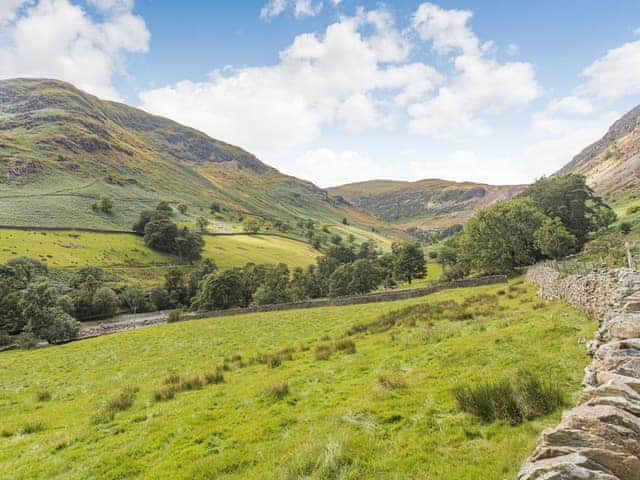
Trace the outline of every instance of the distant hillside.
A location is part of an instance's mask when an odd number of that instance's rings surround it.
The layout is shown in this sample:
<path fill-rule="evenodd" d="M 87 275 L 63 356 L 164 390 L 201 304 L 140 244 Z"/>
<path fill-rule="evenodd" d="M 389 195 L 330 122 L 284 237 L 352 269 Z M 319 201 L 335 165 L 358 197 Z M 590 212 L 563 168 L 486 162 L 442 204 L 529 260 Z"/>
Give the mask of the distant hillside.
<path fill-rule="evenodd" d="M 388 222 L 407 228 L 414 227 L 425 229 L 447 226 L 465 221 L 477 210 L 501 200 L 509 199 L 523 190 L 524 186 L 496 186 L 466 182 L 462 183 L 436 179 L 426 179 L 414 182 L 378 180 L 349 184 L 328 189 L 332 196 L 340 197 Z"/>
<path fill-rule="evenodd" d="M 384 223 L 363 211 L 333 199 L 323 190 L 308 182 L 282 174 L 244 150 L 167 119 L 155 116 L 123 104 L 101 100 L 64 82 L 38 79 L 0 80 L 0 224 L 51 226 L 86 226 L 106 228 L 129 228 L 140 210 L 165 200 L 173 204 L 186 203 L 191 215 L 206 214 L 214 201 L 223 208 L 217 215 L 219 229 L 237 229 L 242 216 L 249 214 L 294 225 L 302 219 L 313 219 L 319 224 L 334 224 L 343 230 L 342 219 L 347 217 L 352 231 L 360 226 L 362 232 L 383 228 Z M 117 201 L 113 215 L 95 214 L 90 204 L 101 195 L 108 195 Z"/>
<path fill-rule="evenodd" d="M 614 193 L 620 195 L 623 191 L 636 190 L 640 185 L 640 105 L 629 112 L 611 126 L 606 134 L 599 140 L 586 148 L 572 159 L 573 160 L 560 170 L 557 175 L 572 173 L 578 173 L 586 175 L 589 184 L 599 193 L 604 194 Z"/>

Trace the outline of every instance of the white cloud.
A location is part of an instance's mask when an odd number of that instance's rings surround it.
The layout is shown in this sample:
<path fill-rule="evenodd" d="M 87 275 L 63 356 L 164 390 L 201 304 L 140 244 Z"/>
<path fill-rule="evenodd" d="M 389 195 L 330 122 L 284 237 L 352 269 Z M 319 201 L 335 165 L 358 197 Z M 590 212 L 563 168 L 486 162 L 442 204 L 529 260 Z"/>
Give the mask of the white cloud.
<path fill-rule="evenodd" d="M 20 8 L 21 8 L 28 4 L 32 3 L 31 0 L 2 0 L 0 3 L 0 25 L 7 21 L 13 20 L 16 16 Z"/>
<path fill-rule="evenodd" d="M 519 45 L 513 44 L 515 43 L 512 43 L 508 44 L 506 52 L 507 52 L 507 55 L 512 56 L 517 56 L 520 50 L 518 46 Z"/>
<path fill-rule="evenodd" d="M 590 99 L 584 97 L 574 96 L 569 96 L 556 100 L 552 100 L 547 107 L 550 112 L 554 112 L 577 115 L 588 115 L 594 113 L 595 107 Z"/>
<path fill-rule="evenodd" d="M 101 22 L 92 20 L 79 6 L 71 4 L 68 0 L 41 0 L 28 8 L 20 10 L 3 28 L 1 36 L 4 41 L 0 45 L 0 78 L 21 77 L 44 77 L 60 79 L 71 82 L 80 88 L 103 97 L 117 99 L 118 95 L 111 83 L 112 76 L 123 69 L 124 54 L 147 52 L 150 36 L 143 19 L 119 7 Z M 113 9 L 124 2 L 110 2 Z M 106 0 L 99 0 L 106 5 Z"/>
<path fill-rule="evenodd" d="M 318 15 L 321 11 L 323 7 L 323 2 L 314 0 L 269 0 L 262 8 L 260 12 L 260 18 L 263 20 L 268 20 L 277 17 L 283 13 L 288 9 L 292 9 L 293 12 L 296 18 L 300 18 L 314 16 Z M 106 0 L 97 0 L 101 2 Z"/>
<path fill-rule="evenodd" d="M 379 166 L 369 158 L 355 151 L 337 151 L 327 148 L 320 148 L 307 151 L 295 160 L 293 173 L 303 178 L 310 178 L 321 187 L 337 186 L 341 184 L 369 180 L 373 178 L 384 178 L 388 173 L 387 169 Z"/>
<path fill-rule="evenodd" d="M 327 27 L 323 35 L 308 33 L 297 36 L 289 47 L 280 53 L 280 62 L 274 66 L 241 68 L 214 72 L 208 81 L 198 83 L 185 81 L 159 89 L 142 92 L 140 96 L 144 108 L 154 113 L 167 116 L 200 129 L 211 135 L 246 147 L 260 154 L 279 152 L 308 142 L 318 136 L 324 126 L 331 125 L 337 120 L 351 131 L 359 131 L 365 128 L 389 125 L 393 121 L 395 110 L 410 100 L 418 99 L 435 88 L 442 78 L 433 68 L 426 65 L 407 62 L 410 49 L 408 42 L 396 29 L 390 16 L 383 12 L 360 12 L 355 17 L 343 18 Z"/>
<path fill-rule="evenodd" d="M 491 42 L 482 43 L 467 24 L 473 13 L 466 10 L 446 10 L 427 2 L 418 8 L 413 17 L 413 26 L 422 40 L 432 43 L 433 49 L 441 55 L 454 54 L 454 74 L 440 89 L 435 97 L 414 105 L 409 109 L 411 131 L 418 133 L 426 133 L 442 137 L 481 136 L 490 133 L 490 127 L 481 117 L 511 108 L 525 106 L 540 96 L 543 91 L 536 80 L 533 65 L 522 62 L 498 63 L 493 54 L 494 47 Z"/>
<path fill-rule="evenodd" d="M 134 4 L 134 0 L 87 0 L 89 4 L 104 12 L 117 11 L 131 11 Z"/>
<path fill-rule="evenodd" d="M 593 95 L 612 101 L 619 99 L 626 96 L 640 93 L 640 40 L 626 43 L 619 47 L 610 50 L 603 56 L 584 69 L 581 74 L 584 79 L 583 84 L 576 90 L 583 95 Z"/>
<path fill-rule="evenodd" d="M 639 36 L 640 36 L 640 27 L 638 28 L 634 31 L 634 35 Z"/>

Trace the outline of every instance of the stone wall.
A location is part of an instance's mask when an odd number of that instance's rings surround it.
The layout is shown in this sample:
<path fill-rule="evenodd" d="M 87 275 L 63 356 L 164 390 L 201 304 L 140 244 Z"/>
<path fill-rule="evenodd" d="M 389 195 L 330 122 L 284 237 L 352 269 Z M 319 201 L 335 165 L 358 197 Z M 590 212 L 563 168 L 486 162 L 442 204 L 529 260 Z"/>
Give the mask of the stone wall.
<path fill-rule="evenodd" d="M 349 296 L 289 303 L 246 307 L 185 314 L 185 320 L 226 316 L 242 314 L 334 306 L 339 306 L 392 301 L 419 297 L 429 295 L 446 289 L 472 287 L 507 282 L 507 277 L 503 275 L 490 276 L 439 283 L 428 287 L 403 290 L 397 290 L 353 296 Z M 87 338 L 164 323 L 167 317 L 168 311 L 160 311 L 141 314 L 122 315 L 113 319 L 100 322 L 91 322 L 82 327 L 79 338 Z"/>
<path fill-rule="evenodd" d="M 537 266 L 528 270 L 527 279 L 537 285 L 539 294 L 546 299 L 562 299 L 598 318 L 599 328 L 593 341 L 589 343 L 589 352 L 594 360 L 585 370 L 584 391 L 578 406 L 564 413 L 560 424 L 543 432 L 536 450 L 522 467 L 518 476 L 518 480 L 562 480 L 566 479 L 617 480 L 640 480 L 640 273 L 629 269 L 598 270 L 585 275 L 562 275 L 549 266 Z"/>

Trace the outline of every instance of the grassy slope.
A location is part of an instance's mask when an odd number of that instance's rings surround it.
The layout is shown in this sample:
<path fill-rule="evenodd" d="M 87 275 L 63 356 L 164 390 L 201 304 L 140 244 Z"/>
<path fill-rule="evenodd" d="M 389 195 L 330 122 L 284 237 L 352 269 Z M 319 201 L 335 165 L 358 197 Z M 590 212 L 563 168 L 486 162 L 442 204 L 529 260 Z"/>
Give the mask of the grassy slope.
<path fill-rule="evenodd" d="M 310 478 L 378 479 L 513 479 L 521 461 L 530 453 L 541 430 L 557 421 L 559 413 L 515 427 L 500 423 L 484 425 L 468 415 L 457 412 L 450 391 L 455 384 L 501 377 L 524 367 L 552 373 L 574 400 L 580 388 L 581 369 L 589 361 L 577 338 L 591 336 L 596 326 L 583 315 L 558 301 L 534 310 L 535 295 L 531 287 L 499 297 L 503 310 L 466 322 L 436 321 L 433 326 L 397 327 L 384 333 L 356 336 L 357 354 L 335 354 L 327 361 L 314 361 L 313 349 L 325 334 L 337 339 L 349 326 L 377 318 L 382 313 L 414 304 L 466 297 L 480 293 L 494 294 L 503 285 L 445 292 L 428 298 L 377 304 L 248 315 L 159 326 L 36 351 L 13 351 L 0 354 L 0 477 L 66 479 L 85 478 L 203 478 L 230 479 L 301 478 L 303 472 Z M 178 394 L 176 398 L 159 404 L 149 399 L 168 374 L 202 373 L 213 369 L 225 357 L 240 353 L 246 358 L 260 352 L 273 352 L 288 345 L 296 347 L 293 360 L 274 370 L 260 364 L 225 373 L 226 383 Z M 125 384 L 141 387 L 133 406 L 108 424 L 94 425 L 90 420 L 102 403 L 113 398 Z M 406 377 L 407 389 L 383 390 L 376 381 L 381 373 L 398 370 Z M 289 383 L 291 395 L 280 401 L 264 397 L 263 391 L 281 379 Z M 42 422 L 42 431 L 29 434 L 17 433 L 26 423 Z M 53 395 L 49 402 L 36 402 L 34 395 L 45 388 Z M 300 351 L 302 344 L 312 350 Z"/>
<path fill-rule="evenodd" d="M 145 246 L 142 238 L 133 234 L 111 234 L 73 231 L 45 232 L 0 229 L 0 263 L 17 256 L 28 256 L 40 259 L 53 267 L 77 267 L 93 265 L 106 267 L 123 266 L 167 265 L 176 263 L 178 258 L 153 251 Z M 307 244 L 286 238 L 271 236 L 223 235 L 225 236 L 205 236 L 204 257 L 212 258 L 220 268 L 224 269 L 243 265 L 250 261 L 256 263 L 272 263 L 285 262 L 292 268 L 296 266 L 305 266 L 314 262 L 319 253 Z"/>
<path fill-rule="evenodd" d="M 293 226 L 299 218 L 312 218 L 319 224 L 339 224 L 343 217 L 351 219 L 353 231 L 368 236 L 372 227 L 383 230 L 386 224 L 363 211 L 335 202 L 323 191 L 308 182 L 281 174 L 242 149 L 208 137 L 200 132 L 122 104 L 104 101 L 80 91 L 66 83 L 48 80 L 0 80 L 0 224 L 27 226 L 54 226 L 114 228 L 130 228 L 140 211 L 165 200 L 174 204 L 183 203 L 190 207 L 189 220 L 207 213 L 212 201 L 228 209 L 221 220 L 227 231 L 238 227 L 240 215 L 252 214 L 272 220 L 282 220 Z M 90 205 L 101 194 L 116 199 L 114 215 L 96 215 Z"/>

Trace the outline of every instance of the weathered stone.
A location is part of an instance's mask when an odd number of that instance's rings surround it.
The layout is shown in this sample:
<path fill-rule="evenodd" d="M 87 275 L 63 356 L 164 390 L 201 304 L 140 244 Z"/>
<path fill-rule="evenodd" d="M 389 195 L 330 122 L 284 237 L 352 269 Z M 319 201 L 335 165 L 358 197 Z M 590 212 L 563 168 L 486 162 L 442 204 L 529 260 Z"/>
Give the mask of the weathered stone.
<path fill-rule="evenodd" d="M 564 455 L 544 459 L 523 465 L 518 475 L 518 480 L 622 480 L 604 467 L 591 459 L 578 453 L 571 453 Z"/>

